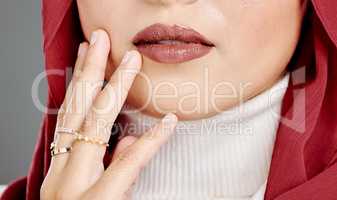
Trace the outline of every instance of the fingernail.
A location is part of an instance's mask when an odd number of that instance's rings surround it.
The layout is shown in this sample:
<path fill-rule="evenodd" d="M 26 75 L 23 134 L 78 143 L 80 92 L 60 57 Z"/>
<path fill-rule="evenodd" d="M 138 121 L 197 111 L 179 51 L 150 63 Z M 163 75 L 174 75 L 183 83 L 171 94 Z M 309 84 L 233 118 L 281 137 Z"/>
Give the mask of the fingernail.
<path fill-rule="evenodd" d="M 79 46 L 78 53 L 78 57 L 82 56 L 86 53 L 86 49 L 84 45 L 84 43 L 81 43 Z"/>
<path fill-rule="evenodd" d="M 162 120 L 164 123 L 176 123 L 177 121 L 177 116 L 176 115 L 172 113 L 167 113 L 169 114 L 166 114 Z"/>
<path fill-rule="evenodd" d="M 132 56 L 132 53 L 129 51 L 127 51 L 124 56 L 121 62 L 121 65 L 124 65 L 128 63 Z"/>
<path fill-rule="evenodd" d="M 171 133 L 175 127 L 176 127 L 177 123 L 178 120 L 176 115 L 172 113 L 167 113 L 169 114 L 166 114 L 164 118 L 163 117 L 162 122 L 165 128 L 168 132 L 169 133 Z"/>
<path fill-rule="evenodd" d="M 96 42 L 98 37 L 98 33 L 96 31 L 92 33 L 90 39 L 90 45 L 94 45 Z"/>

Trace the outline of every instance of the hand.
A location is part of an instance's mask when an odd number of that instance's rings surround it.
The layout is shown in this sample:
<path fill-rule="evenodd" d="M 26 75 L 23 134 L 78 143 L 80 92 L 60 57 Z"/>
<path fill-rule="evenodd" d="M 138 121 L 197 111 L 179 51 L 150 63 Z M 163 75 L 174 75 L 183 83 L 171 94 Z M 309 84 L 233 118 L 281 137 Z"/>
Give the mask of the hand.
<path fill-rule="evenodd" d="M 147 164 L 160 147 L 166 142 L 176 126 L 177 120 L 175 114 L 167 114 L 162 121 L 138 139 L 131 136 L 127 136 L 119 141 L 115 150 L 112 162 L 108 168 L 104 171 L 103 158 L 106 150 L 105 146 L 76 140 L 73 135 L 55 132 L 55 141 L 56 147 L 72 147 L 71 152 L 57 155 L 52 158 L 50 168 L 41 188 L 41 199 L 50 200 L 80 200 L 108 199 L 121 200 L 127 198 L 127 193 L 139 174 L 143 166 Z M 114 73 L 106 86 L 102 89 L 106 66 L 110 49 L 108 36 L 102 29 L 93 33 L 89 44 L 84 42 L 80 46 L 72 80 L 67 90 L 65 99 L 58 114 L 57 127 L 79 130 L 79 134 L 106 142 L 108 142 L 112 125 L 120 111 L 130 88 L 137 74 L 140 70 L 142 61 L 140 54 L 136 51 L 128 52 L 119 66 Z"/>

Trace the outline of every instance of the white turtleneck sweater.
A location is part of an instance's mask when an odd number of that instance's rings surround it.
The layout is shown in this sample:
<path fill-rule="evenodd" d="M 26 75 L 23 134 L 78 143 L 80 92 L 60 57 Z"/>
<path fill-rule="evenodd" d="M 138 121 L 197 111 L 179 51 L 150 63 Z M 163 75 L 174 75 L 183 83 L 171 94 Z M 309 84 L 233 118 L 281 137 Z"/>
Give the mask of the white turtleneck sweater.
<path fill-rule="evenodd" d="M 280 118 L 281 104 L 288 85 L 289 75 L 287 74 L 271 88 L 259 95 L 229 110 L 207 119 L 192 121 L 180 121 L 177 126 L 176 132 L 144 169 L 137 180 L 131 193 L 133 200 L 249 200 L 263 200 L 275 138 Z M 140 131 L 149 127 L 158 122 L 158 119 L 137 112 L 129 115 Z"/>

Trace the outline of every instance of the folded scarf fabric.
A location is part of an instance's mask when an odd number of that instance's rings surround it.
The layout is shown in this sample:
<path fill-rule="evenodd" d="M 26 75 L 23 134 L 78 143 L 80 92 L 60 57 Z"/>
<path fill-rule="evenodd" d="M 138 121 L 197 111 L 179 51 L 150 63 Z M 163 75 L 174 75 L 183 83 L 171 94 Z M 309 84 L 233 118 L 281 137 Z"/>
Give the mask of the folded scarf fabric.
<path fill-rule="evenodd" d="M 290 82 L 283 101 L 281 111 L 283 122 L 279 126 L 274 148 L 265 196 L 265 200 L 303 200 L 314 199 L 335 200 L 337 195 L 337 114 L 337 21 L 336 17 L 337 9 L 337 0 L 308 0 L 309 8 L 298 47 L 288 67 L 290 74 Z M 45 65 L 48 76 L 48 112 L 59 108 L 64 98 L 66 86 L 66 71 L 68 66 L 74 66 L 78 45 L 83 39 L 82 33 L 75 1 L 67 0 L 42 0 L 42 7 L 44 42 Z M 50 159 L 49 146 L 52 141 L 56 122 L 56 115 L 48 113 L 44 118 L 31 165 L 28 175 L 10 184 L 3 194 L 1 200 L 23 199 L 32 200 L 39 199 L 40 187 L 49 167 Z M 58 70 L 65 73 L 63 75 L 50 73 L 50 70 Z M 303 73 L 307 75 L 303 80 Z"/>

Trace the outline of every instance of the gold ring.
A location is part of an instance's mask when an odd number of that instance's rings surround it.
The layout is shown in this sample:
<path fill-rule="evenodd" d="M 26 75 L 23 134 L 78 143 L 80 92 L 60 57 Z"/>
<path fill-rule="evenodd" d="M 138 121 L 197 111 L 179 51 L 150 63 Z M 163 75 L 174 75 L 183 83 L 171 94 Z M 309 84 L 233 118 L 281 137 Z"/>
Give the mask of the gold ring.
<path fill-rule="evenodd" d="M 109 144 L 99 139 L 91 138 L 82 134 L 81 134 L 77 131 L 73 129 L 67 128 L 60 127 L 56 128 L 56 130 L 57 133 L 62 133 L 69 134 L 75 136 L 75 140 L 80 141 L 87 142 L 85 143 L 96 144 L 101 145 L 107 147 L 109 146 Z"/>
<path fill-rule="evenodd" d="M 124 161 L 125 159 L 125 154 L 124 156 L 121 152 L 119 155 L 118 153 L 116 160 L 119 161 Z"/>
<path fill-rule="evenodd" d="M 56 145 L 53 141 L 53 144 L 52 142 L 50 148 L 51 152 L 51 156 L 53 157 L 61 154 L 70 153 L 72 149 L 72 147 L 59 147 L 61 148 L 56 147 Z"/>
<path fill-rule="evenodd" d="M 92 144 L 96 144 L 107 147 L 110 145 L 108 143 L 103 141 L 103 140 L 92 138 L 89 137 L 82 134 L 76 134 L 76 136 L 75 140 L 84 142 Z"/>

